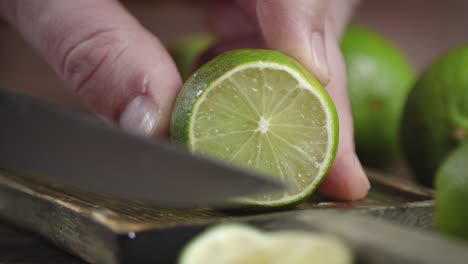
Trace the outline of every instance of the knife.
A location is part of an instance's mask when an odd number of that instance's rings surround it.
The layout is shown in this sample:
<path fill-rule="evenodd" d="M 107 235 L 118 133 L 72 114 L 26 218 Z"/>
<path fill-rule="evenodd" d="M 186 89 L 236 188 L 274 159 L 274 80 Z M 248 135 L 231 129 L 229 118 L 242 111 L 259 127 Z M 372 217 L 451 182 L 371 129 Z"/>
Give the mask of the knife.
<path fill-rule="evenodd" d="M 233 198 L 282 189 L 281 185 L 266 178 L 241 169 L 232 167 L 217 161 L 194 155 L 181 148 L 166 142 L 144 138 L 113 127 L 93 116 L 70 111 L 34 98 L 17 94 L 0 89 L 0 168 L 46 179 L 55 183 L 59 183 L 89 191 L 112 194 L 125 198 L 146 200 L 162 207 L 179 207 L 207 205 L 219 205 Z"/>

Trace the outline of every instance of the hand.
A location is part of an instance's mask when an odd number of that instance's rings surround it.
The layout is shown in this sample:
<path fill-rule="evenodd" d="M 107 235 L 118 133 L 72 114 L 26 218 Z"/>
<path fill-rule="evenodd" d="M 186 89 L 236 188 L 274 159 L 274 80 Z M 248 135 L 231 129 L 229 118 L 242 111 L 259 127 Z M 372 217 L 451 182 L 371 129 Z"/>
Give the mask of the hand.
<path fill-rule="evenodd" d="M 269 48 L 279 50 L 294 58 L 306 67 L 325 85 L 337 108 L 340 121 L 340 133 L 338 150 L 336 159 L 327 177 L 320 187 L 320 192 L 324 195 L 329 197 L 347 200 L 359 199 L 366 195 L 370 186 L 369 182 L 355 153 L 352 120 L 347 92 L 344 62 L 338 45 L 339 37 L 344 29 L 357 1 L 315 0 L 239 0 L 235 1 L 221 1 L 210 10 L 209 15 L 212 30 L 222 41 L 211 50 L 205 56 L 209 57 L 227 50 L 237 48 L 260 47 L 265 46 Z"/>
<path fill-rule="evenodd" d="M 0 0 L 0 14 L 25 37 L 65 82 L 70 87 L 85 100 L 92 109 L 105 118 L 118 124 L 122 127 L 143 134 L 153 134 L 157 136 L 167 136 L 170 115 L 175 98 L 182 85 L 180 77 L 172 60 L 159 40 L 144 28 L 116 0 L 84 0 L 74 1 L 52 0 L 20 1 Z"/>
<path fill-rule="evenodd" d="M 95 112 L 125 128 L 147 135 L 166 136 L 168 131 L 170 116 L 175 98 L 182 84 L 177 69 L 160 41 L 145 29 L 115 0 L 91 0 L 69 1 L 57 0 L 23 1 L 0 0 L 0 15 L 18 30 L 39 52 L 63 80 L 81 96 Z M 232 43 L 255 44 L 248 40 L 241 40 L 248 33 L 258 39 L 264 39 L 268 48 L 277 49 L 293 57 L 309 69 L 326 87 L 337 107 L 340 119 L 340 137 L 337 158 L 327 178 L 320 188 L 321 193 L 330 197 L 348 200 L 361 198 L 367 194 L 369 183 L 355 154 L 353 141 L 352 122 L 346 91 L 344 64 L 338 47 L 338 37 L 346 24 L 353 4 L 322 0 L 259 0 L 213 2 L 210 18 L 215 32 L 219 37 L 232 39 L 230 46 L 236 48 Z"/>

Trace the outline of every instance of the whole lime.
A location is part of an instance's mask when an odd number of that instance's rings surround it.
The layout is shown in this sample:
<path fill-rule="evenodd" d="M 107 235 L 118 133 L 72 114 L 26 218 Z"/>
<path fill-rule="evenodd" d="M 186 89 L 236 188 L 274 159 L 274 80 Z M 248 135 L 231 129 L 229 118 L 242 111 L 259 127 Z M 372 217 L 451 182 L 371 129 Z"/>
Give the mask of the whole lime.
<path fill-rule="evenodd" d="M 468 240 L 468 211 L 467 207 L 468 201 L 468 141 L 465 141 L 462 145 L 455 150 L 443 163 L 436 176 L 436 197 L 435 216 L 436 226 L 439 231 L 451 236 Z"/>
<path fill-rule="evenodd" d="M 468 132 L 468 46 L 463 46 L 444 54 L 425 70 L 416 83 L 406 103 L 402 127 L 402 140 L 406 157 L 417 178 L 425 185 L 432 186 L 435 173 L 442 161 L 466 136 Z"/>
<path fill-rule="evenodd" d="M 402 110 L 413 79 L 413 72 L 403 55 L 391 43 L 375 33 L 358 26 L 350 26 L 344 34 L 341 45 L 347 71 L 347 80 L 348 90 L 352 111 L 355 133 L 356 151 L 363 164 L 367 166 L 381 168 L 400 157 L 401 149 L 399 142 L 399 133 Z"/>
<path fill-rule="evenodd" d="M 255 264 L 279 263 L 298 264 L 316 263 L 337 264 L 352 264 L 354 258 L 352 250 L 347 243 L 336 237 L 329 235 L 304 231 L 286 230 L 265 232 L 254 227 L 238 223 L 231 223 L 227 224 L 221 224 L 210 227 L 192 240 L 183 248 L 178 263 L 181 264 L 197 264 L 201 263 L 208 264 Z"/>

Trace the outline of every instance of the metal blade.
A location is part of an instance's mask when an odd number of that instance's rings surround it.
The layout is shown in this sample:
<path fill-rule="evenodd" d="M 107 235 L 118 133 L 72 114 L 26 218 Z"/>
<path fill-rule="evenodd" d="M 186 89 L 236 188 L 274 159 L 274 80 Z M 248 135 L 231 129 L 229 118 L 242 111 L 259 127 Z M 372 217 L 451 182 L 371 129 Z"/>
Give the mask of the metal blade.
<path fill-rule="evenodd" d="M 99 119 L 70 112 L 32 98 L 11 93 L 0 89 L 0 167 L 36 176 L 43 176 L 51 180 L 91 191 L 114 194 L 120 196 L 148 200 L 162 206 L 178 206 L 211 205 L 219 204 L 226 199 L 280 189 L 280 184 L 229 166 L 193 155 L 170 144 L 135 136 L 103 123 Z"/>

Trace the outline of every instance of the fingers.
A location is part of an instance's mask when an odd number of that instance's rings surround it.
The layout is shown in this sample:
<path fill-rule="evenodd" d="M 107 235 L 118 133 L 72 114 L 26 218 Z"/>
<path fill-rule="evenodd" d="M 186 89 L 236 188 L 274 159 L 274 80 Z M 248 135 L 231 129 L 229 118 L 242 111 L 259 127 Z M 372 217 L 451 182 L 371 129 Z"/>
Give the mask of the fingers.
<path fill-rule="evenodd" d="M 117 1 L 107 0 L 96 1 L 92 0 L 69 1 L 55 0 L 27 1 L 5 1 L 2 7 L 3 12 L 9 23 L 16 27 L 24 36 L 42 55 L 67 85 L 74 89 L 98 114 L 132 131 L 143 134 L 165 135 L 168 130 L 170 115 L 175 98 L 181 86 L 181 81 L 175 66 L 161 43 L 141 26 Z"/>
<path fill-rule="evenodd" d="M 328 1 L 320 0 L 293 0 L 289 1 L 277 0 L 266 1 L 256 0 L 238 0 L 236 6 L 233 1 L 223 1 L 220 3 L 216 3 L 209 14 L 209 24 L 216 35 L 222 38 L 237 36 L 247 33 L 258 32 L 260 29 L 263 34 L 264 40 L 269 48 L 279 50 L 287 54 L 300 62 L 305 66 L 325 85 L 329 79 L 329 73 L 324 43 L 324 22 L 328 8 Z"/>
<path fill-rule="evenodd" d="M 212 32 L 220 39 L 231 39 L 239 36 L 252 35 L 258 32 L 258 29 L 256 21 L 256 16 L 249 16 L 240 6 L 229 0 L 218 0 L 208 5 L 209 7 L 207 11 L 207 24 Z"/>
<path fill-rule="evenodd" d="M 339 118 L 339 125 L 340 129 L 339 142 L 336 158 L 329 173 L 323 183 L 320 185 L 319 192 L 325 196 L 342 200 L 355 200 L 365 197 L 370 187 L 368 179 L 364 172 L 355 152 L 352 119 L 346 87 L 345 67 L 336 36 L 330 23 L 326 22 L 327 37 L 326 42 L 327 57 L 330 64 L 330 69 L 333 74 L 333 78 L 331 78 L 326 88 L 333 100 L 336 106 Z"/>
<path fill-rule="evenodd" d="M 324 23 L 328 7 L 327 1 L 319 0 L 293 0 L 289 1 L 277 0 L 269 1 L 257 1 L 257 15 L 260 27 L 266 42 L 270 48 L 282 51 L 298 61 L 311 71 L 320 82 L 324 84 L 328 83 L 330 76 L 329 68 L 325 50 L 325 38 Z"/>
<path fill-rule="evenodd" d="M 324 45 L 324 22 L 327 17 L 331 21 L 335 31 L 340 36 L 359 0 L 352 0 L 344 2 L 333 0 L 294 0 L 290 1 L 274 0 L 270 1 L 248 0 L 236 0 L 237 5 L 232 1 L 218 1 L 212 4 L 211 12 L 208 12 L 208 24 L 216 35 L 221 38 L 232 38 L 255 33 L 261 30 L 269 48 L 280 50 L 299 61 L 309 69 L 323 84 L 327 83 L 330 77 Z"/>

